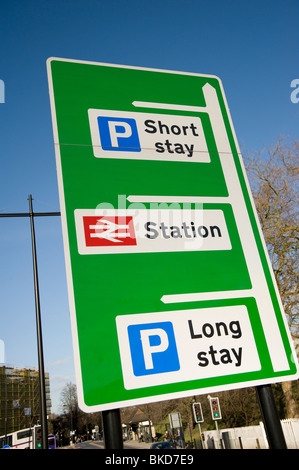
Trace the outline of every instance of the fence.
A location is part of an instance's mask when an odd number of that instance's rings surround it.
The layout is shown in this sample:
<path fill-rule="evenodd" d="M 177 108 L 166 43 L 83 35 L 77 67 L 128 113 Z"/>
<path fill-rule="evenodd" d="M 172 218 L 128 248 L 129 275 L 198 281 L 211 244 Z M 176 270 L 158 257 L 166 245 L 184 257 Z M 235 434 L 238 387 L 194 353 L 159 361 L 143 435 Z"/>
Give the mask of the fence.
<path fill-rule="evenodd" d="M 206 431 L 203 433 L 205 438 L 204 443 L 205 449 L 268 449 L 269 447 L 263 423 L 258 424 L 260 425 L 237 428 L 226 429 L 211 431 Z M 281 421 L 283 431 L 288 449 L 299 449 L 299 419 L 287 419 Z"/>

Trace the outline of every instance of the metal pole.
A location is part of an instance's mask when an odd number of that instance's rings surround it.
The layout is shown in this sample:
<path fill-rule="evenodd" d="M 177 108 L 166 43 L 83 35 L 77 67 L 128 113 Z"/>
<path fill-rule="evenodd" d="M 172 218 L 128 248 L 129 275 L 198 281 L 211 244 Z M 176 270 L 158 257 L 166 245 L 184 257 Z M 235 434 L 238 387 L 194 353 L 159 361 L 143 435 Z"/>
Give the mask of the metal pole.
<path fill-rule="evenodd" d="M 122 426 L 121 428 L 120 409 L 114 409 L 112 410 L 107 410 L 102 412 L 103 426 L 104 433 L 105 449 L 123 449 Z"/>
<path fill-rule="evenodd" d="M 48 438 L 47 415 L 46 402 L 45 381 L 44 364 L 43 353 L 42 330 L 41 326 L 40 305 L 39 293 L 38 276 L 37 268 L 36 245 L 35 240 L 34 217 L 32 205 L 32 197 L 33 196 L 29 195 L 29 210 L 31 229 L 32 246 L 33 264 L 34 281 L 35 295 L 36 317 L 38 352 L 39 373 L 40 391 L 40 403 L 41 419 L 42 441 L 42 448 L 47 450 L 48 446 Z"/>
<path fill-rule="evenodd" d="M 21 217 L 30 217 L 30 213 L 0 213 L 0 218 L 4 218 Z M 34 217 L 41 216 L 59 216 L 62 214 L 59 212 L 34 212 Z"/>
<path fill-rule="evenodd" d="M 6 371 L 6 367 L 4 368 L 5 386 L 5 445 L 7 445 L 7 380 Z"/>
<path fill-rule="evenodd" d="M 272 390 L 271 385 L 263 385 L 261 386 L 257 386 L 256 389 L 260 407 L 263 420 L 268 441 L 270 449 L 287 449 L 286 443 L 281 424 L 276 407 Z"/>

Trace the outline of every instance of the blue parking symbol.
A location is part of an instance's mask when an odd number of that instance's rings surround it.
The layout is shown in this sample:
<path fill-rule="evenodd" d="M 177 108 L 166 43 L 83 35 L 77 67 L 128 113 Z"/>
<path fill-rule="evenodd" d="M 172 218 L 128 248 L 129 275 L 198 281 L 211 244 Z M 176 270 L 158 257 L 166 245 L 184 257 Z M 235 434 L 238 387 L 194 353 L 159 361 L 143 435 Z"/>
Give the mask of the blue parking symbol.
<path fill-rule="evenodd" d="M 135 119 L 129 118 L 123 118 L 99 116 L 97 119 L 98 123 L 101 144 L 103 150 L 116 151 L 121 151 L 140 152 L 141 150 L 137 127 Z"/>
<path fill-rule="evenodd" d="M 180 369 L 180 365 L 174 332 L 172 323 L 169 321 L 165 322 L 161 322 L 132 325 L 128 325 L 128 333 L 131 355 L 133 370 L 135 376 L 141 376 L 176 371 Z"/>

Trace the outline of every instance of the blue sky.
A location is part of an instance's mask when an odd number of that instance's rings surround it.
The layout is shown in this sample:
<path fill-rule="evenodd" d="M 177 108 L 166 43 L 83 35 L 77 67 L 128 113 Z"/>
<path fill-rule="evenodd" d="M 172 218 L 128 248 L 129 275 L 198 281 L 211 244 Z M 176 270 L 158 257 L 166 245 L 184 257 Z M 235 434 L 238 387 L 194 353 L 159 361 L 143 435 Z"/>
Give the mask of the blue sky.
<path fill-rule="evenodd" d="M 148 2 L 133 0 L 67 0 L 63 1 L 21 0 L 13 2 L 5 0 L 1 4 L 0 27 L 0 78 L 5 83 L 5 102 L 0 104 L 0 211 L 5 212 L 28 212 L 28 195 L 32 194 L 35 211 L 59 211 L 58 191 L 46 69 L 46 58 L 57 57 L 216 75 L 222 80 L 240 147 L 244 154 L 253 153 L 274 144 L 280 135 L 292 140 L 298 139 L 299 104 L 291 101 L 291 81 L 299 77 L 298 62 L 298 27 L 299 5 L 297 0 L 268 0 L 247 2 L 232 0 L 152 0 Z M 5 345 L 5 356 L 7 364 L 19 367 L 37 367 L 37 354 L 30 228 L 28 219 L 0 219 L 0 337 Z M 59 217 L 35 219 L 43 333 L 45 366 L 50 375 L 53 412 L 59 412 L 59 392 L 66 382 L 75 381 L 61 226 Z"/>

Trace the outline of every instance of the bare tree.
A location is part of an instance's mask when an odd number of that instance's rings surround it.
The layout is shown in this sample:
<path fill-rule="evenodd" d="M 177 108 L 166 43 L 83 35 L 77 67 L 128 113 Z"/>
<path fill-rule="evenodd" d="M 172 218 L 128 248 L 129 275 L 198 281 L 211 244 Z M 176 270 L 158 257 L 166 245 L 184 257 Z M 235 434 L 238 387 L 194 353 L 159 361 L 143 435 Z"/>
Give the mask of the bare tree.
<path fill-rule="evenodd" d="M 276 145 L 256 156 L 247 159 L 247 169 L 259 218 L 267 246 L 277 284 L 282 300 L 290 329 L 293 335 L 297 336 L 299 332 L 299 260 L 298 256 L 299 240 L 299 183 L 298 179 L 299 173 L 299 141 L 287 145 L 283 139 L 279 139 Z M 292 382 L 284 382 L 282 386 L 285 398 L 288 417 L 299 417 L 298 405 L 293 393 Z"/>
<path fill-rule="evenodd" d="M 284 144 L 284 140 L 278 140 L 277 144 L 271 149 L 247 160 L 247 169 L 259 218 L 266 242 L 272 265 L 290 328 L 293 333 L 299 333 L 299 286 L 298 282 L 299 276 L 299 261 L 298 257 L 299 239 L 299 179 L 299 142 L 295 142 L 288 147 Z"/>
<path fill-rule="evenodd" d="M 79 409 L 78 406 L 77 393 L 76 386 L 70 382 L 66 384 L 61 393 L 61 404 L 62 412 L 69 416 L 70 431 L 72 431 L 76 428 Z"/>
<path fill-rule="evenodd" d="M 76 385 L 70 382 L 65 385 L 65 386 L 61 392 L 60 398 L 61 400 L 61 407 L 63 412 L 65 412 L 69 413 L 73 408 L 73 410 L 78 407 L 77 396 Z"/>

